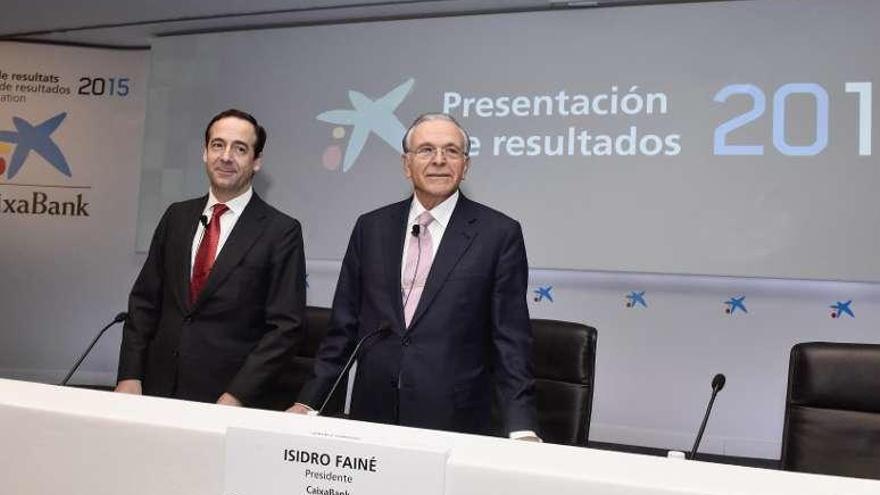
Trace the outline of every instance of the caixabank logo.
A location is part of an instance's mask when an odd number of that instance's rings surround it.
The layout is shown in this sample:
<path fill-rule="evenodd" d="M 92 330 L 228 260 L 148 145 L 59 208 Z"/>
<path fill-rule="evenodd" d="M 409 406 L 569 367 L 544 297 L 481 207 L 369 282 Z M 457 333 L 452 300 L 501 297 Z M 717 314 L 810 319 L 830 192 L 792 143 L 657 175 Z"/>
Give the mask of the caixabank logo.
<path fill-rule="evenodd" d="M 342 172 L 347 172 L 354 165 L 370 136 L 374 134 L 400 154 L 402 152 L 401 141 L 406 129 L 394 112 L 412 90 L 415 80 L 410 78 L 378 98 L 372 99 L 360 92 L 353 90 L 347 92 L 352 109 L 336 109 L 323 112 L 316 116 L 316 120 L 337 125 L 332 132 L 333 140 L 343 140 L 347 134 L 346 127 L 351 128 L 347 146 L 343 154 L 340 144 L 332 144 L 326 148 L 322 156 L 323 166 L 329 170 L 337 170 L 342 163 Z"/>
<path fill-rule="evenodd" d="M 4 186 L 0 191 L 0 214 L 9 215 L 80 217 L 89 217 L 89 203 L 85 201 L 82 192 L 69 192 L 73 190 L 83 190 L 91 187 L 71 184 L 68 179 L 73 178 L 73 172 L 62 150 L 52 137 L 66 119 L 68 113 L 62 112 L 35 125 L 26 118 L 19 116 L 12 116 L 12 129 L 0 129 L 0 186 Z M 23 170 L 38 167 L 48 168 L 49 180 L 33 183 L 21 181 L 19 175 Z M 41 173 L 33 176 L 48 177 Z"/>

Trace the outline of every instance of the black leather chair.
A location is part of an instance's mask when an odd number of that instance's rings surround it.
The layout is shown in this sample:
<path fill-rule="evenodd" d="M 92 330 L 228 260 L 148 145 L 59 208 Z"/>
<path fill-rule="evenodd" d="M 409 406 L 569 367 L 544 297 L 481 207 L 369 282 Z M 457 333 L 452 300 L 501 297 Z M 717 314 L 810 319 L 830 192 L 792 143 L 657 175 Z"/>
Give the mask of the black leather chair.
<path fill-rule="evenodd" d="M 539 433 L 545 442 L 562 444 L 587 446 L 592 403 L 597 335 L 596 329 L 582 324 L 551 320 L 536 319 L 531 321 L 534 336 L 533 359 L 539 427 Z M 307 307 L 307 336 L 281 380 L 280 387 L 288 391 L 288 397 L 295 398 L 304 384 L 312 377 L 314 358 L 321 341 L 326 334 L 331 311 L 327 308 Z M 343 409 L 346 385 L 342 384 L 328 405 L 329 414 L 339 414 Z"/>
<path fill-rule="evenodd" d="M 786 470 L 845 476 L 880 479 L 880 345 L 818 342 L 796 344 L 791 351 L 784 427 L 782 443 L 782 468 Z"/>
<path fill-rule="evenodd" d="M 306 323 L 305 327 L 306 335 L 303 341 L 289 361 L 287 366 L 274 385 L 274 389 L 280 392 L 273 399 L 273 403 L 265 406 L 269 409 L 283 410 L 293 404 L 301 389 L 313 375 L 313 368 L 314 358 L 321 342 L 327 332 L 330 316 L 330 308 L 307 306 L 306 311 Z M 344 404 L 345 390 L 344 382 L 329 404 L 324 414 L 331 415 L 340 413 Z"/>
<path fill-rule="evenodd" d="M 595 328 L 577 323 L 540 319 L 532 319 L 533 341 L 533 361 L 539 429 L 539 433 L 544 441 L 550 443 L 587 446 L 593 397 L 597 333 Z"/>

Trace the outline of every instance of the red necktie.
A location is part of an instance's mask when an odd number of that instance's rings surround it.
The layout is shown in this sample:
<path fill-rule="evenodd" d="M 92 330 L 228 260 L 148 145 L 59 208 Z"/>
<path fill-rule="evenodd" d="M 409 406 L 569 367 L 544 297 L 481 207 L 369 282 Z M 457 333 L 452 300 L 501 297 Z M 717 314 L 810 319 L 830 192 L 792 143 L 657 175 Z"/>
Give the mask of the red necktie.
<path fill-rule="evenodd" d="M 211 219 L 205 231 L 197 252 L 191 276 L 190 291 L 190 302 L 195 303 L 209 275 L 215 260 L 220 234 L 220 218 L 229 208 L 225 204 L 219 203 L 214 205 Z"/>

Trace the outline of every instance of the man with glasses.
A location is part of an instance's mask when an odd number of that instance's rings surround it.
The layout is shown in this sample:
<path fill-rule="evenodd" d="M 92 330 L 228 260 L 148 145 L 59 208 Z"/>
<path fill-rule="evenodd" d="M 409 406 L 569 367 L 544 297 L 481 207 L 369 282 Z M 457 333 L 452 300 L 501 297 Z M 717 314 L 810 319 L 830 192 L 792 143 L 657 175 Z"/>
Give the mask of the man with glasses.
<path fill-rule="evenodd" d="M 505 434 L 515 438 L 537 439 L 533 379 L 531 369 L 531 333 L 526 298 L 528 270 L 524 243 L 519 222 L 465 197 L 458 189 L 470 166 L 468 133 L 449 115 L 426 113 L 415 120 L 403 137 L 403 172 L 413 185 L 413 197 L 361 216 L 355 225 L 342 267 L 334 299 L 329 331 L 318 351 L 313 378 L 303 389 L 291 411 L 303 413 L 320 407 L 358 341 L 381 328 L 389 328 L 364 341 L 358 360 L 350 412 L 354 419 L 435 429 L 484 434 L 492 433 L 491 414 L 493 396 L 496 392 Z"/>

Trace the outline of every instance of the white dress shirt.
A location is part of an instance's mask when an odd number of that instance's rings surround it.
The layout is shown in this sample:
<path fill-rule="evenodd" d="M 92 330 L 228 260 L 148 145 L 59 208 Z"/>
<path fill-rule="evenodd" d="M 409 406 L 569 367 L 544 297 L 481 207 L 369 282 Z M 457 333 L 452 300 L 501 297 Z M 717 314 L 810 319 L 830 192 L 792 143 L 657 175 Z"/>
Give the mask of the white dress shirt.
<path fill-rule="evenodd" d="M 459 192 L 457 191 L 448 198 L 429 211 L 434 219 L 427 227 L 432 237 L 432 260 L 436 257 L 437 251 L 459 197 Z M 427 209 L 419 202 L 418 198 L 414 195 L 408 217 L 403 254 L 401 265 L 401 286 L 405 286 L 405 276 L 406 254 L 408 250 L 410 242 L 416 238 L 411 234 L 413 225 L 417 224 L 417 217 Z"/>
<path fill-rule="evenodd" d="M 229 208 L 220 218 L 220 235 L 216 251 L 215 258 L 219 255 L 230 234 L 245 208 L 253 196 L 253 191 L 251 186 L 242 194 L 224 203 Z M 198 249 L 205 232 L 205 228 L 201 221 L 199 221 L 193 241 L 191 253 L 191 270 L 193 268 Z M 209 223 L 212 217 L 213 206 L 220 203 L 209 188 L 209 194 L 207 203 L 203 213 Z"/>

